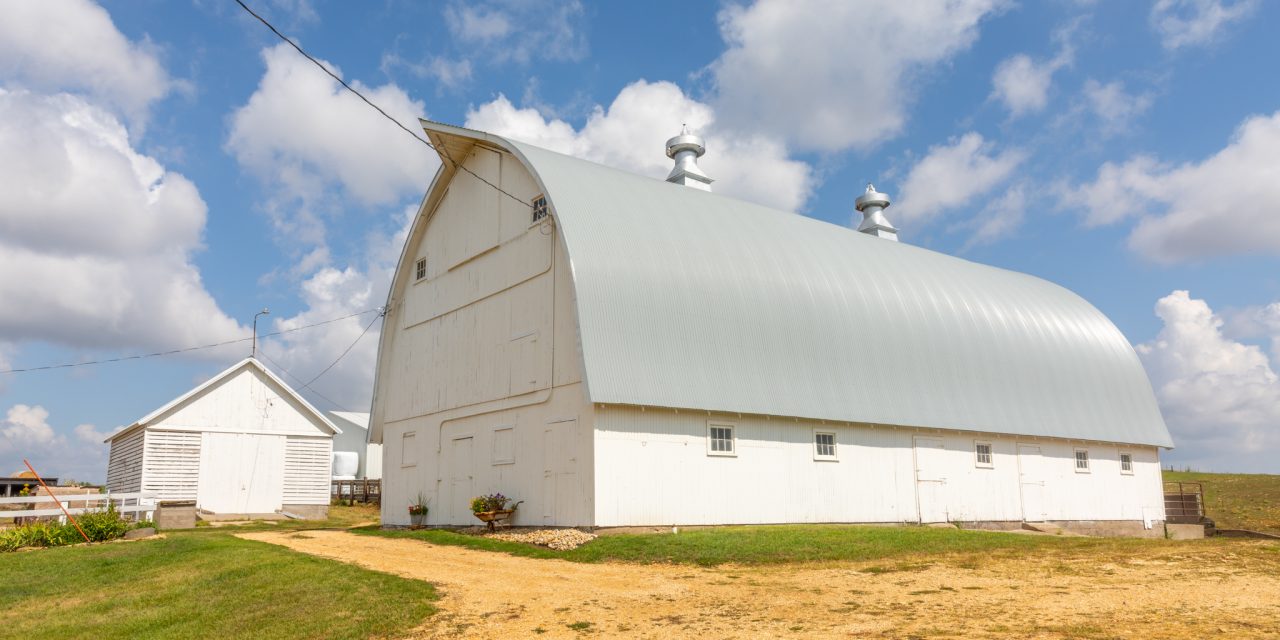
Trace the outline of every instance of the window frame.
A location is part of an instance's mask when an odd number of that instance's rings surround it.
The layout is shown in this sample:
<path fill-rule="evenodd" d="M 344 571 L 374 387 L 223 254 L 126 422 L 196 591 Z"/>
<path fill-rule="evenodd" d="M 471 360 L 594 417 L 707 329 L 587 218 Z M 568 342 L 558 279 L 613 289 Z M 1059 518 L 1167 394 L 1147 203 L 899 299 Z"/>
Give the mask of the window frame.
<path fill-rule="evenodd" d="M 544 194 L 539 194 L 531 199 L 532 210 L 530 227 L 537 225 L 550 217 L 549 202 Z"/>
<path fill-rule="evenodd" d="M 495 426 L 491 429 L 491 466 L 510 465 L 516 463 L 516 453 L 515 424 L 504 424 Z M 498 450 L 498 431 L 510 431 L 511 439 L 511 445 L 510 456 L 505 458 L 500 458 Z"/>
<path fill-rule="evenodd" d="M 1076 473 L 1091 473 L 1091 462 L 1088 448 L 1074 447 L 1073 462 L 1074 469 Z M 1079 466 L 1082 459 L 1080 455 L 1082 452 L 1084 455 L 1083 459 L 1084 467 Z"/>
<path fill-rule="evenodd" d="M 727 457 L 737 457 L 737 452 L 736 423 L 723 421 L 708 420 L 706 424 L 706 448 L 708 456 Z M 729 431 L 729 451 L 718 451 L 713 449 L 713 429 L 726 427 Z"/>
<path fill-rule="evenodd" d="M 1134 475 L 1134 462 L 1132 453 L 1125 451 L 1119 452 L 1120 471 L 1122 475 Z M 1125 459 L 1128 458 L 1128 470 L 1125 469 Z"/>
<path fill-rule="evenodd" d="M 988 469 L 994 469 L 994 447 L 990 441 L 974 440 L 974 460 L 975 468 Z M 987 447 L 987 456 L 988 460 L 984 463 L 981 459 L 981 454 L 978 447 Z"/>
<path fill-rule="evenodd" d="M 838 437 L 836 431 L 828 429 L 813 429 L 812 433 L 813 437 L 813 459 L 816 461 L 839 461 L 839 457 Z M 820 436 L 831 436 L 831 442 L 830 444 L 832 453 L 828 454 L 821 453 L 821 444 L 818 440 Z"/>
<path fill-rule="evenodd" d="M 405 468 L 416 467 L 418 463 L 416 451 L 412 456 L 407 455 L 412 445 L 416 445 L 416 430 L 402 433 L 401 438 L 401 460 L 400 467 Z"/>
<path fill-rule="evenodd" d="M 419 282 L 426 279 L 427 271 L 427 257 L 420 257 L 415 262 L 415 282 Z"/>

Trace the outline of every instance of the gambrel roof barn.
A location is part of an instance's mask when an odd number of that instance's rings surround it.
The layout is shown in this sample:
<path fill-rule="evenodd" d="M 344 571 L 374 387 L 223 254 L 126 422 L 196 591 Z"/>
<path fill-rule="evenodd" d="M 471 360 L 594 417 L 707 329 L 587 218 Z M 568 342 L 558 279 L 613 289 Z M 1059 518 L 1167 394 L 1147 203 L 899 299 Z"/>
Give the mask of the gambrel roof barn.
<path fill-rule="evenodd" d="M 687 133 L 668 142 L 677 165 L 665 183 L 492 135 L 423 121 L 444 162 L 408 238 L 392 289 L 379 358 L 370 438 L 385 443 L 387 503 L 422 491 L 437 498 L 439 522 L 465 525 L 464 494 L 495 490 L 527 500 L 522 522 L 596 526 L 768 522 L 1101 520 L 1144 523 L 1163 519 L 1157 449 L 1173 446 L 1144 371 L 1130 343 L 1105 316 L 1082 298 L 1050 282 L 900 243 L 882 210 L 889 200 L 872 191 L 865 233 L 708 192 L 709 179 L 696 167 L 702 141 Z"/>

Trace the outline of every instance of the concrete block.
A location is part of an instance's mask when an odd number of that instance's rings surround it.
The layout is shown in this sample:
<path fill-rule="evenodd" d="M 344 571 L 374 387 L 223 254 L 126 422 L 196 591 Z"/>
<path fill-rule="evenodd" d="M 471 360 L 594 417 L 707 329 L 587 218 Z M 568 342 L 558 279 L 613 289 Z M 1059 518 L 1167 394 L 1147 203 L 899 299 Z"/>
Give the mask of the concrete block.
<path fill-rule="evenodd" d="M 1167 537 L 1172 540 L 1181 540 L 1200 539 L 1204 538 L 1204 526 L 1201 524 L 1165 524 Z"/>
<path fill-rule="evenodd" d="M 155 521 L 157 528 L 162 530 L 173 529 L 188 529 L 196 527 L 196 507 L 194 501 L 160 501 L 155 512 Z"/>

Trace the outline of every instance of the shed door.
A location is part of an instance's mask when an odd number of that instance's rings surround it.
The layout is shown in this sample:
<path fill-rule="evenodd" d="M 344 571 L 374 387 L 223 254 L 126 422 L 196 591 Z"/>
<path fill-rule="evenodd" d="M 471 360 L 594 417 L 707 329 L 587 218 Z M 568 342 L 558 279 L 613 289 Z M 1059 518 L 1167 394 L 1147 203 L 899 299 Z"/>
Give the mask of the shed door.
<path fill-rule="evenodd" d="M 202 438 L 200 466 L 197 494 L 197 507 L 214 513 L 235 514 L 257 514 L 274 513 L 282 507 L 284 454 L 285 437 L 272 435 L 206 432 Z"/>
<path fill-rule="evenodd" d="M 1024 521 L 1033 522 L 1040 522 L 1045 520 L 1047 516 L 1044 495 L 1044 463 L 1039 446 L 1018 444 L 1019 479 Z"/>
<path fill-rule="evenodd" d="M 918 502 L 920 523 L 946 522 L 948 518 L 946 499 L 945 456 L 945 449 L 943 440 L 939 438 L 923 437 L 915 437 L 914 442 Z"/>
<path fill-rule="evenodd" d="M 549 423 L 545 426 L 543 447 L 544 463 L 544 474 L 542 495 L 544 524 L 571 526 L 585 523 L 581 513 L 585 505 L 578 479 L 577 457 L 579 444 L 577 419 L 571 419 Z"/>
<path fill-rule="evenodd" d="M 474 464 L 473 455 L 473 437 L 467 436 L 451 439 L 449 456 L 449 495 L 450 521 L 454 524 L 475 524 L 470 507 L 470 501 L 473 497 Z"/>

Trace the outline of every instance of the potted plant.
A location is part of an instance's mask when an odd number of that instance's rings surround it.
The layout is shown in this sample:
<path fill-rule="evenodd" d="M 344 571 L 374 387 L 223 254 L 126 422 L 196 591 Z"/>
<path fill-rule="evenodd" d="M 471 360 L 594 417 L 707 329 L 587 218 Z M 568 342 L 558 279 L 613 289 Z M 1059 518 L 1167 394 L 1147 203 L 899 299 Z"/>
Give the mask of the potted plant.
<path fill-rule="evenodd" d="M 411 526 L 415 528 L 424 527 L 427 516 L 429 499 L 424 499 L 423 495 L 419 492 L 416 502 L 412 503 L 408 506 L 408 511 L 411 518 Z"/>
<path fill-rule="evenodd" d="M 511 504 L 511 499 L 500 493 L 495 493 L 472 498 L 471 505 L 473 513 L 477 518 L 486 523 L 490 530 L 494 530 L 497 522 L 508 520 L 522 501 Z"/>

